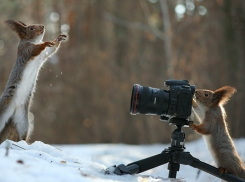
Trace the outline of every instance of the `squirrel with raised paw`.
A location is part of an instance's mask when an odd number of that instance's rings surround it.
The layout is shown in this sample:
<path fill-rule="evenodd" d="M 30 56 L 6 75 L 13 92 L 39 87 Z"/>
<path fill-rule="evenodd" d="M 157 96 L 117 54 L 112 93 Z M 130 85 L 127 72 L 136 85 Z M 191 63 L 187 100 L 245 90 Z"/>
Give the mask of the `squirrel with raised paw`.
<path fill-rule="evenodd" d="M 62 41 L 66 39 L 66 35 L 60 34 L 54 41 L 50 41 L 42 42 L 45 31 L 44 25 L 35 24 L 31 25 L 27 25 L 20 21 L 8 20 L 4 23 L 12 30 L 17 33 L 20 39 L 18 47 L 17 55 L 17 59 L 13 67 L 4 91 L 0 98 L 0 143 L 7 139 L 15 141 L 24 140 L 28 141 L 33 128 L 29 118 L 29 111 L 31 103 L 35 89 L 37 77 L 40 69 L 48 57 L 52 56 L 58 49 Z"/>
<path fill-rule="evenodd" d="M 209 150 L 221 174 L 228 172 L 240 178 L 245 179 L 245 166 L 243 162 L 235 148 L 234 144 L 228 130 L 226 119 L 226 114 L 225 110 L 223 106 L 227 103 L 231 96 L 236 92 L 235 88 L 229 86 L 225 86 L 214 91 L 201 89 L 197 89 L 195 93 L 196 101 L 193 105 L 193 114 L 191 118 L 194 122 L 200 123 L 199 125 L 193 124 L 189 124 L 190 128 L 203 135 L 206 141 Z"/>

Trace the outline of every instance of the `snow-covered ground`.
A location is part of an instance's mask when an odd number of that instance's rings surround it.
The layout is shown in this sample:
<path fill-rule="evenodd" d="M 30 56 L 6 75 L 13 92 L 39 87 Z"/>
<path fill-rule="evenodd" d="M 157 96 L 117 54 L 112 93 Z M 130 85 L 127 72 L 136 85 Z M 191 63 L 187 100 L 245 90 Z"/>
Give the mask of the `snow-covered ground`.
<path fill-rule="evenodd" d="M 28 145 L 23 141 L 17 143 L 10 141 L 5 141 L 0 146 L 0 156 L 1 160 L 0 165 L 0 169 L 1 173 L 0 178 L 0 182 L 15 182 L 13 181 L 24 182 L 87 182 L 94 181 L 98 182 L 102 181 L 129 181 L 146 182 L 150 181 L 154 182 L 167 181 L 207 182 L 205 181 L 213 182 L 220 181 L 219 179 L 197 169 L 189 166 L 181 165 L 180 170 L 177 174 L 177 180 L 172 180 L 167 178 L 168 174 L 167 165 L 163 165 L 138 175 L 131 176 L 129 175 L 120 176 L 114 175 L 105 175 L 104 170 L 108 167 L 113 165 L 126 164 L 154 155 L 158 154 L 170 145 L 155 144 L 153 145 L 136 145 L 114 144 L 98 144 L 76 145 L 50 145 L 39 142 Z M 204 141 L 201 139 L 193 142 L 186 143 L 186 151 L 189 151 L 195 157 L 210 164 L 214 164 Z M 234 140 L 237 148 L 237 150 L 244 160 L 245 158 L 245 139 Z M 140 176 L 142 175 L 152 175 L 150 176 Z"/>

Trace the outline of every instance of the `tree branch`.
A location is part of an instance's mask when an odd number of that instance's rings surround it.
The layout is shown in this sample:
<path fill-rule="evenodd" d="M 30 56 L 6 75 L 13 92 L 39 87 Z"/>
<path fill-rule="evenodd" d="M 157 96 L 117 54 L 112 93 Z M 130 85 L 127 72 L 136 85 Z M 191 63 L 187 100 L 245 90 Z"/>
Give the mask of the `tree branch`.
<path fill-rule="evenodd" d="M 141 1 L 139 1 L 139 2 L 141 6 L 145 16 L 148 22 L 150 28 L 153 34 L 157 37 L 162 40 L 164 40 L 164 33 L 155 27 L 154 27 L 150 21 L 150 12 L 149 8 L 146 3 L 145 0 Z"/>
<path fill-rule="evenodd" d="M 154 35 L 162 40 L 163 40 L 163 32 L 162 32 L 157 29 L 156 29 L 151 26 L 146 25 L 138 22 L 133 23 L 122 19 L 106 11 L 105 10 L 104 15 L 105 19 L 109 21 L 113 22 L 121 26 L 133 29 L 137 29 L 148 32 L 153 32 Z M 153 30 L 154 29 L 154 32 Z"/>
<path fill-rule="evenodd" d="M 165 0 L 160 0 L 161 9 L 162 13 L 162 18 L 164 27 L 164 31 L 165 51 L 166 56 L 167 70 L 168 77 L 173 78 L 174 78 L 174 70 L 172 62 L 172 53 L 171 36 L 171 27 L 169 15 L 167 1 Z"/>

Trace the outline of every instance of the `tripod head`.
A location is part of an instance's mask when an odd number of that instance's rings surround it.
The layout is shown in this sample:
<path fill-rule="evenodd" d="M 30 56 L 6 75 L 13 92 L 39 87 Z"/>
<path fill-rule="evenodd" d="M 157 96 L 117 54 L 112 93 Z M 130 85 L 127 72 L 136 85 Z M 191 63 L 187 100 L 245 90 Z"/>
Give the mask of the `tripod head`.
<path fill-rule="evenodd" d="M 183 130 L 182 132 L 182 127 L 189 125 L 190 122 L 189 121 L 185 119 L 182 119 L 174 117 L 170 119 L 169 122 L 172 125 L 176 125 L 177 128 L 172 132 L 171 139 L 171 147 L 169 147 L 169 150 L 173 151 L 177 150 L 178 151 L 183 151 L 185 148 L 185 134 Z"/>

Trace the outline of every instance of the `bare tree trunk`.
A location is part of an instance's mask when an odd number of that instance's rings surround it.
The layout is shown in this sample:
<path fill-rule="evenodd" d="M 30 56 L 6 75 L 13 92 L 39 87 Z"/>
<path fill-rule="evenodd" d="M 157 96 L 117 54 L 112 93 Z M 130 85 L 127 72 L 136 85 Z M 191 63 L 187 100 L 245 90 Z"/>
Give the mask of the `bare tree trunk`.
<path fill-rule="evenodd" d="M 244 108 L 243 106 L 244 98 L 244 94 L 242 90 L 244 90 L 245 87 L 244 82 L 245 81 L 244 76 L 244 59 L 245 61 L 244 52 L 244 39 L 243 32 L 237 32 L 236 35 L 238 47 L 237 46 L 238 52 L 238 58 L 237 77 L 237 88 L 238 90 L 237 99 L 238 97 L 237 102 L 236 119 L 234 122 L 235 128 L 234 137 L 238 137 L 243 135 L 243 127 L 241 127 L 241 121 L 243 121 L 243 112 Z"/>
<path fill-rule="evenodd" d="M 168 9 L 167 0 L 160 0 L 161 9 L 162 13 L 162 17 L 164 29 L 164 44 L 166 57 L 167 69 L 167 76 L 170 78 L 174 78 L 174 70 L 172 62 L 172 57 L 171 34 L 171 26 L 170 22 L 169 13 Z"/>

